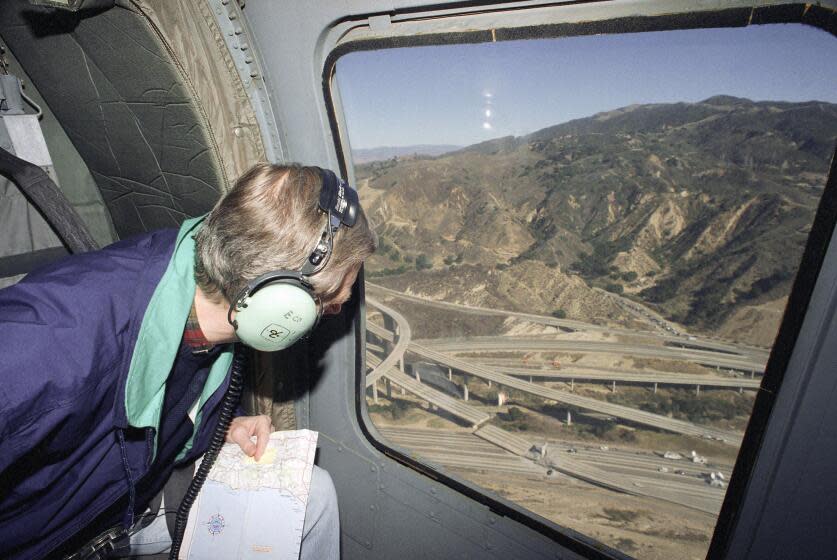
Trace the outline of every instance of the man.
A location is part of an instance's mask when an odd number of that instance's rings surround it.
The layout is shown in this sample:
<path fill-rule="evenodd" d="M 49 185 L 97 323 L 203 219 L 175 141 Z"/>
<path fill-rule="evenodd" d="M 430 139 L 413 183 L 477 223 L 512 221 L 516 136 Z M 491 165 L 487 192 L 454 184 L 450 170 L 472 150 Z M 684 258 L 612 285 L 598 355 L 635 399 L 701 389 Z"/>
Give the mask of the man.
<path fill-rule="evenodd" d="M 127 239 L 96 252 L 78 255 L 36 271 L 14 286 L 0 291 L 0 558 L 58 558 L 72 554 L 109 527 L 131 527 L 177 466 L 191 463 L 207 449 L 229 379 L 230 343 L 236 340 L 237 301 L 252 280 L 274 270 L 307 271 L 304 281 L 322 313 L 336 313 L 347 299 L 363 260 L 375 250 L 376 241 L 359 206 L 353 227 L 342 227 L 320 208 L 323 181 L 337 181 L 331 173 L 314 168 L 262 164 L 247 172 L 204 219 L 187 220 L 179 230 L 162 230 Z M 265 449 L 270 428 L 268 417 L 244 417 L 233 420 L 226 438 L 258 458 Z M 197 413 L 194 425 L 187 415 L 193 407 Z"/>

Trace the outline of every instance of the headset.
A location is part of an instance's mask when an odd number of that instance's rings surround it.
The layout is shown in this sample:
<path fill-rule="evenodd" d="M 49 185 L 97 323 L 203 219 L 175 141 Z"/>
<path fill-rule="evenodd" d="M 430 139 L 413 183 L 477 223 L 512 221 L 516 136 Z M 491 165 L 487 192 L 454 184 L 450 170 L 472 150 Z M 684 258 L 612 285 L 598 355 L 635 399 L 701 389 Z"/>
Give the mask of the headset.
<path fill-rule="evenodd" d="M 317 168 L 322 180 L 319 202 L 319 210 L 328 216 L 326 224 L 307 260 L 299 271 L 285 270 L 272 271 L 262 275 L 249 282 L 232 301 L 228 313 L 228 320 L 233 326 L 240 341 L 256 350 L 272 352 L 287 348 L 306 335 L 316 326 L 322 314 L 322 306 L 308 278 L 320 272 L 326 265 L 332 253 L 334 236 L 341 226 L 354 227 L 359 211 L 358 193 L 330 170 Z M 231 318 L 234 310 L 237 317 Z"/>

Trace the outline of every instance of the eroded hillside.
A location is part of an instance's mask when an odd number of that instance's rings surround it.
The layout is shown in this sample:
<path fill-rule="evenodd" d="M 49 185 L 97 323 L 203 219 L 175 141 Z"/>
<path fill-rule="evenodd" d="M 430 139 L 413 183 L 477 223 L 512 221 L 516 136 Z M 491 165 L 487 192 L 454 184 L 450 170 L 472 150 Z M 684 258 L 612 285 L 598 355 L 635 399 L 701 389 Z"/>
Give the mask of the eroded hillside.
<path fill-rule="evenodd" d="M 382 238 L 381 252 L 369 264 L 369 276 L 381 284 L 446 301 L 560 315 L 592 322 L 629 325 L 631 320 L 614 299 L 595 287 L 651 305 L 664 316 L 693 330 L 766 346 L 771 343 L 823 189 L 837 131 L 837 108 L 834 104 L 761 102 L 721 96 L 696 103 L 633 106 L 548 128 L 524 137 L 497 139 L 436 157 L 397 158 L 363 165 L 356 170 L 361 197 Z"/>

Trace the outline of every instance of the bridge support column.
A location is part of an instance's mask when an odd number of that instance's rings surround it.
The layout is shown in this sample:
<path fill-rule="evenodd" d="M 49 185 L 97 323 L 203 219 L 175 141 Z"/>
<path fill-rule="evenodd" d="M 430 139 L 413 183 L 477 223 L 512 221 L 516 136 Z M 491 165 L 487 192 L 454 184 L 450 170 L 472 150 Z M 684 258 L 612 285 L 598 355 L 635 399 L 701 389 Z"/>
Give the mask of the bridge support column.
<path fill-rule="evenodd" d="M 574 379 L 571 379 L 570 384 L 570 391 L 573 392 L 574 392 Z"/>
<path fill-rule="evenodd" d="M 505 404 L 506 400 L 506 394 L 500 391 L 498 391 L 497 400 L 498 398 L 497 406 L 502 406 Z"/>
<path fill-rule="evenodd" d="M 572 424 L 571 412 L 568 409 L 567 411 L 566 418 L 566 422 L 567 426 L 571 426 Z"/>
<path fill-rule="evenodd" d="M 421 382 L 421 380 L 419 372 L 417 368 L 415 366 L 414 369 L 414 376 L 416 380 L 416 381 Z"/>
<path fill-rule="evenodd" d="M 529 378 L 529 382 L 530 384 L 533 383 L 533 378 L 530 374 Z"/>
<path fill-rule="evenodd" d="M 492 382 L 489 378 L 489 380 L 487 380 L 487 383 L 489 388 L 492 387 Z"/>
<path fill-rule="evenodd" d="M 612 385 L 612 392 L 615 393 L 616 391 L 616 382 L 617 381 L 613 380 Z"/>
<path fill-rule="evenodd" d="M 696 396 L 699 396 L 700 394 L 700 385 L 696 385 Z"/>
<path fill-rule="evenodd" d="M 739 387 L 738 390 L 739 394 L 743 394 L 743 387 Z"/>
<path fill-rule="evenodd" d="M 400 390 L 401 396 L 405 396 L 406 394 L 406 389 L 402 386 L 401 385 Z"/>
<path fill-rule="evenodd" d="M 653 387 L 653 393 L 656 394 L 657 394 L 658 384 L 657 382 L 654 382 Z"/>
<path fill-rule="evenodd" d="M 463 400 L 467 402 L 469 399 L 469 392 L 467 384 L 463 383 L 462 387 L 463 393 Z"/>
<path fill-rule="evenodd" d="M 387 398 L 391 400 L 392 398 L 392 384 L 390 380 L 391 379 L 385 378 L 385 384 L 386 394 Z"/>
<path fill-rule="evenodd" d="M 378 404 L 378 392 L 377 381 L 375 381 L 372 386 L 373 400 L 374 404 Z"/>
<path fill-rule="evenodd" d="M 448 380 L 451 380 L 452 382 L 452 368 L 449 367 L 447 368 L 448 372 Z"/>
<path fill-rule="evenodd" d="M 753 379 L 754 377 L 755 373 L 756 372 L 752 371 L 750 373 L 750 378 Z"/>
<path fill-rule="evenodd" d="M 396 321 L 388 314 L 384 314 L 383 319 L 385 329 L 393 333 L 397 338 L 398 330 Z M 385 343 L 388 341 L 382 341 Z M 393 344 L 392 342 L 388 344 Z"/>

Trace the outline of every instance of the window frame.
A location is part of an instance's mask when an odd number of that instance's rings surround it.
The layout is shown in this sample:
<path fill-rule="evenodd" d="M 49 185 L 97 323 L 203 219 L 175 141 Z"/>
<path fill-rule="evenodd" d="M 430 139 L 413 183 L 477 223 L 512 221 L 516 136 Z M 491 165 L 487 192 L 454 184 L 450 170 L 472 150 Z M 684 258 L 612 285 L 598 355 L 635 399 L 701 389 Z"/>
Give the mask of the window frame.
<path fill-rule="evenodd" d="M 549 6 L 560 16 L 560 10 L 572 7 L 593 10 L 599 19 L 516 26 L 512 16 L 507 27 L 476 28 L 463 32 L 455 24 L 445 31 L 444 15 L 430 17 L 420 8 L 399 11 L 394 15 L 369 17 L 388 17 L 391 25 L 402 14 L 410 23 L 406 33 L 394 28 L 387 33 L 343 22 L 342 37 L 327 54 L 322 73 L 323 96 L 341 175 L 354 179 L 351 155 L 347 154 L 348 138 L 337 86 L 333 81 L 339 59 L 349 53 L 397 48 L 605 34 L 609 35 L 673 30 L 726 28 L 778 23 L 796 23 L 823 30 L 837 38 L 837 19 L 829 8 L 798 3 L 784 3 L 755 7 L 743 5 L 722 9 L 688 12 L 688 4 L 664 2 L 674 13 L 622 16 L 608 19 L 596 2 L 571 2 L 566 6 Z M 758 392 L 710 543 L 707 559 L 724 558 L 736 530 L 749 483 L 768 432 L 768 423 L 772 420 L 771 438 L 781 437 L 783 418 L 772 418 L 777 399 L 788 377 L 800 378 L 807 372 L 787 370 L 804 322 L 821 310 L 808 308 L 837 222 L 837 153 L 836 149 L 827 178 L 791 289 L 786 307 L 763 375 L 762 390 Z M 570 528 L 561 526 L 502 497 L 490 496 L 484 488 L 449 473 L 445 473 L 382 441 L 370 419 L 365 406 L 365 362 L 366 330 L 365 311 L 356 315 L 355 362 L 355 411 L 360 430 L 373 447 L 386 456 L 485 505 L 498 514 L 511 518 L 543 534 L 562 546 L 587 558 L 604 559 L 627 559 L 631 557 Z M 533 6 L 506 6 L 493 9 L 475 7 L 472 15 L 490 13 L 501 19 Z M 365 310 L 364 274 L 356 286 L 361 309 Z M 455 10 L 448 17 L 460 22 L 464 16 Z M 797 313 L 787 313 L 789 309 L 802 310 Z M 353 35 L 350 29 L 362 30 Z"/>

